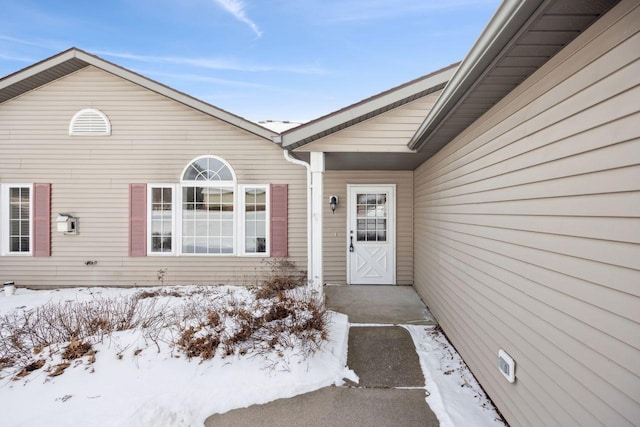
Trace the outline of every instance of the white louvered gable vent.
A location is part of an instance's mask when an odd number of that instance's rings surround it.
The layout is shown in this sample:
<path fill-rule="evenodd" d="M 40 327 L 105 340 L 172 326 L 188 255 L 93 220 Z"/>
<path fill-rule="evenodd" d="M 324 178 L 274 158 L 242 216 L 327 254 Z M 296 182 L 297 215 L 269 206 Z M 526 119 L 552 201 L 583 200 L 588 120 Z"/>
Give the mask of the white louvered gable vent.
<path fill-rule="evenodd" d="M 111 128 L 110 123 L 105 114 L 98 110 L 94 109 L 82 109 L 74 115 L 74 116 L 71 120 L 69 127 L 69 135 L 83 135 L 102 136 L 111 134 Z"/>

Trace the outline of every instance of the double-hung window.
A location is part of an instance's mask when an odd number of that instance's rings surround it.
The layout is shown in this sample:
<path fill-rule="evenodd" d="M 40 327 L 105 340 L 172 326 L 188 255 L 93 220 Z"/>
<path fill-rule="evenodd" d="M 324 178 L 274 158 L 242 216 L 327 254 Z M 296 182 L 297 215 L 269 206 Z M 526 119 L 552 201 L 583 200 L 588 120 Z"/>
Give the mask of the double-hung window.
<path fill-rule="evenodd" d="M 33 243 L 33 228 L 32 224 L 33 210 L 32 196 L 33 194 L 33 184 L 3 184 L 1 189 L 0 200 L 2 204 L 0 215 L 2 219 L 2 243 L 2 254 L 31 255 Z"/>
<path fill-rule="evenodd" d="M 243 246 L 242 249 L 244 254 L 259 255 L 268 255 L 269 227 L 268 219 L 269 217 L 269 187 L 265 185 L 247 185 L 242 186 L 240 207 L 241 211 L 240 226 L 243 237 L 242 242 Z"/>
<path fill-rule="evenodd" d="M 147 246 L 151 254 L 159 254 L 170 255 L 175 253 L 175 189 L 173 184 L 155 184 L 149 186 L 147 194 L 148 196 L 148 237 Z"/>

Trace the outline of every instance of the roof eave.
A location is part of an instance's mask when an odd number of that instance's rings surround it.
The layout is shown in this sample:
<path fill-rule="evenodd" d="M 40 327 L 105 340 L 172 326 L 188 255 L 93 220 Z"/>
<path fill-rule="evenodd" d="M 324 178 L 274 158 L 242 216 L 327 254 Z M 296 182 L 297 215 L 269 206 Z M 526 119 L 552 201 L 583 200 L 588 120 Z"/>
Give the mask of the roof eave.
<path fill-rule="evenodd" d="M 465 94 L 479 77 L 513 39 L 525 23 L 545 0 L 518 0 L 503 2 L 489 22 L 449 82 L 429 113 L 408 144 L 410 149 L 419 150 L 424 146 L 430 136 L 442 123 L 454 106 L 461 101 Z"/>
<path fill-rule="evenodd" d="M 114 75 L 118 76 L 140 86 L 219 119 L 255 135 L 273 142 L 273 138 L 278 134 L 248 120 L 221 109 L 191 96 L 162 84 L 122 67 L 76 48 L 72 48 L 61 53 L 7 76 L 0 81 L 0 91 L 27 78 L 35 76 L 67 61 L 77 59 L 89 65 L 94 66 Z"/>

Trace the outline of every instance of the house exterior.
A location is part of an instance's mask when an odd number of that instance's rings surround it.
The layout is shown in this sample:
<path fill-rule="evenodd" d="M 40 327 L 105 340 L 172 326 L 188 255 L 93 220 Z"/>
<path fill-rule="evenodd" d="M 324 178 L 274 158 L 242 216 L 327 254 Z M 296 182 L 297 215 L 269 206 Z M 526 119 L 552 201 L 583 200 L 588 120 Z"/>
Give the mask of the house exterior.
<path fill-rule="evenodd" d="M 413 285 L 510 425 L 640 426 L 640 5 L 635 1 L 521 0 L 502 4 L 464 61 L 279 134 L 74 48 L 0 80 L 0 280 L 14 280 L 20 285 L 151 285 L 163 268 L 170 283 L 255 283 L 268 267 L 263 261 L 285 256 L 307 270 L 312 283 Z M 515 360 L 515 382 L 509 382 L 497 368 L 500 349 Z"/>
<path fill-rule="evenodd" d="M 129 285 L 158 284 L 157 271 L 166 269 L 165 280 L 177 283 L 254 283 L 267 266 L 263 261 L 270 256 L 286 256 L 303 267 L 306 261 L 305 169 L 284 159 L 283 150 L 273 142 L 271 131 L 74 48 L 3 79 L 0 119 L 2 218 L 0 269 L 3 279 L 30 286 Z M 56 218 L 62 213 L 78 218 L 77 234 L 57 232 Z"/>

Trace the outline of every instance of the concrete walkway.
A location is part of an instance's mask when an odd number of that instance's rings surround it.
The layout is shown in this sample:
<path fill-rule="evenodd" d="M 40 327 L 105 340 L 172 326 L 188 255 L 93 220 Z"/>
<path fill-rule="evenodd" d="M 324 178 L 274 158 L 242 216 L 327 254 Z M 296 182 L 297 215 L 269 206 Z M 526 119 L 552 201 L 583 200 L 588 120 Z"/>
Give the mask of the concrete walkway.
<path fill-rule="evenodd" d="M 343 426 L 347 427 L 372 426 L 435 427 L 440 424 L 425 401 L 424 378 L 411 336 L 406 329 L 393 324 L 435 324 L 434 319 L 411 287 L 361 286 L 325 286 L 328 308 L 348 315 L 352 324 L 349 331 L 348 365 L 359 377 L 359 383 L 336 387 L 328 387 L 306 394 L 211 416 L 204 422 L 207 427 L 242 426 L 297 426 L 304 427 Z M 389 326 L 370 326 L 384 324 Z"/>

